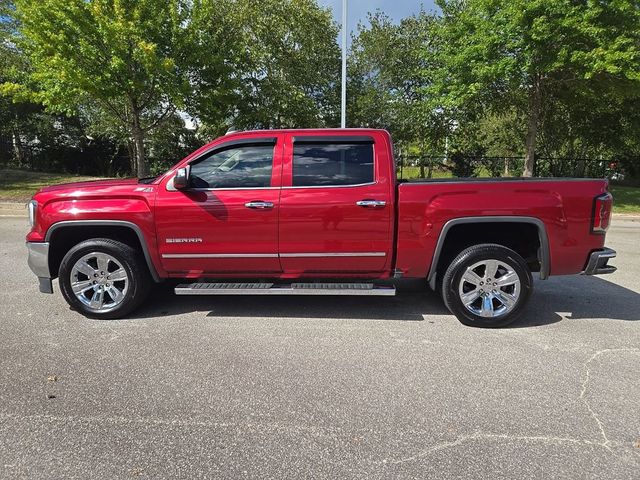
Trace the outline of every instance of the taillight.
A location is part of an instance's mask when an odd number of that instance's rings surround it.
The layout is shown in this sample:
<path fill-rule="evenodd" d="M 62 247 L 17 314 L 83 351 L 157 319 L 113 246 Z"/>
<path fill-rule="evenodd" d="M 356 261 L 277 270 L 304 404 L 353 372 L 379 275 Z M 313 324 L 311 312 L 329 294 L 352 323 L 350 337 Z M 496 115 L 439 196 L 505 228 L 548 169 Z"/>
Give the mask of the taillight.
<path fill-rule="evenodd" d="M 612 194 L 608 192 L 596 197 L 595 196 L 593 208 L 591 232 L 597 234 L 605 234 L 609 227 L 613 201 Z"/>

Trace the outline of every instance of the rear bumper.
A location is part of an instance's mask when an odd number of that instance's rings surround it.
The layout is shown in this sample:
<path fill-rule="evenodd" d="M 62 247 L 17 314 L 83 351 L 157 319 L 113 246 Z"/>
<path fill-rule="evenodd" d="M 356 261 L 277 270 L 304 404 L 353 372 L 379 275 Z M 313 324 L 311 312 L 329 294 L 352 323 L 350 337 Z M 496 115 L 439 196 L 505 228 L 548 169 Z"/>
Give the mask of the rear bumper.
<path fill-rule="evenodd" d="M 28 264 L 33 273 L 38 277 L 39 283 L 39 290 L 43 293 L 53 293 L 52 282 L 49 266 L 49 242 L 27 242 L 28 256 Z"/>
<path fill-rule="evenodd" d="M 616 256 L 616 252 L 614 250 L 607 248 L 603 248 L 603 249 L 592 252 L 589 257 L 586 268 L 582 273 L 586 275 L 596 275 L 607 274 L 615 272 L 618 268 L 608 265 L 608 261 Z"/>

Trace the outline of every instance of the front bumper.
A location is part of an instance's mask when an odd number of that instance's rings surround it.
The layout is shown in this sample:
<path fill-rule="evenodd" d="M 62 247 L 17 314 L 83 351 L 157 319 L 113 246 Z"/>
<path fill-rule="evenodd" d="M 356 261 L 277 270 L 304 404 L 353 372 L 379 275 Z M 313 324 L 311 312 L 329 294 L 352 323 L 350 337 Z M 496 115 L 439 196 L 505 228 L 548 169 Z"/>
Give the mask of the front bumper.
<path fill-rule="evenodd" d="M 39 290 L 43 293 L 53 293 L 52 282 L 49 266 L 49 242 L 27 242 L 28 256 L 28 264 L 33 273 L 38 277 L 39 283 Z"/>
<path fill-rule="evenodd" d="M 595 251 L 590 254 L 586 268 L 582 273 L 586 275 L 592 275 L 609 274 L 615 272 L 618 268 L 608 265 L 608 261 L 612 258 L 616 257 L 616 251 L 608 248 L 603 248 L 603 249 Z"/>

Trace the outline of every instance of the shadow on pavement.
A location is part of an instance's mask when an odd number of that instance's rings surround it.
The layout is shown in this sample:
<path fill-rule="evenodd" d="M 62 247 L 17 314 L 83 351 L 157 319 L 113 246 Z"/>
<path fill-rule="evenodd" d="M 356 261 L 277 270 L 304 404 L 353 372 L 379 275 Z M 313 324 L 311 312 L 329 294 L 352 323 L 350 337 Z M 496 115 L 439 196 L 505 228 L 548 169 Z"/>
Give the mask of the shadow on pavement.
<path fill-rule="evenodd" d="M 425 281 L 407 281 L 398 286 L 398 295 L 394 297 L 342 297 L 320 296 L 178 296 L 173 295 L 173 287 L 179 282 L 166 282 L 156 287 L 147 302 L 138 310 L 128 317 L 129 319 L 161 317 L 187 313 L 209 311 L 206 317 L 213 318 L 239 317 L 244 318 L 325 318 L 404 321 L 424 321 L 423 315 L 445 315 L 450 314 L 439 297 L 426 288 Z"/>
<path fill-rule="evenodd" d="M 591 319 L 603 319 L 633 321 L 640 321 L 640 293 L 631 290 L 596 276 L 565 276 L 561 277 L 553 277 L 546 281 L 536 281 L 535 289 L 527 309 L 522 318 L 511 326 L 517 328 L 550 324 L 562 320 L 564 316 L 568 320 Z"/>
<path fill-rule="evenodd" d="M 169 282 L 156 287 L 147 303 L 129 318 L 154 318 L 194 312 L 209 312 L 205 315 L 210 318 L 246 317 L 253 318 L 319 318 L 407 321 L 424 321 L 424 315 L 450 315 L 438 295 L 426 288 L 423 282 L 409 282 L 400 284 L 397 297 L 328 297 L 212 296 L 176 297 L 172 292 L 174 284 Z M 511 328 L 525 328 L 557 323 L 565 317 L 571 320 L 592 318 L 635 321 L 640 320 L 640 294 L 597 277 L 569 276 L 536 282 L 534 293 L 524 314 Z"/>

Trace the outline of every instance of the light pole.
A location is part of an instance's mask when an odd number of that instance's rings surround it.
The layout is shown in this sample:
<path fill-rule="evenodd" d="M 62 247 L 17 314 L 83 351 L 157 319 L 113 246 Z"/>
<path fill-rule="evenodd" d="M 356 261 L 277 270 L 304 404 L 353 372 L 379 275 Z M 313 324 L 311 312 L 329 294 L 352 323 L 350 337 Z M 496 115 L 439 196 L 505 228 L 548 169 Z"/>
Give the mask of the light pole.
<path fill-rule="evenodd" d="M 347 57 L 347 0 L 343 0 L 342 3 L 342 70 L 341 93 L 341 128 L 346 128 L 346 83 L 347 75 L 346 71 Z"/>

